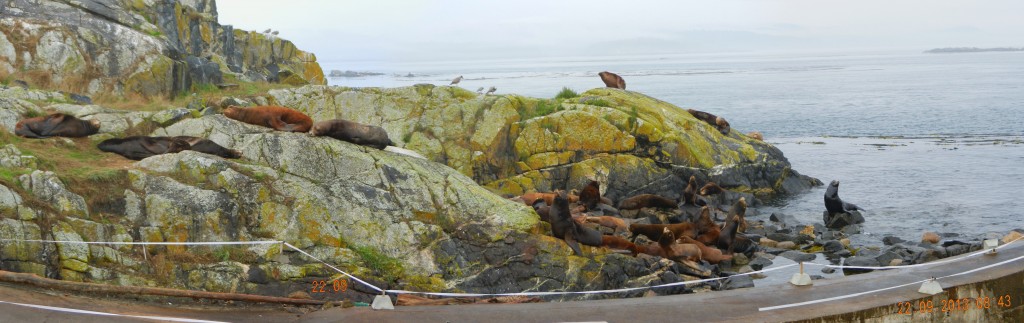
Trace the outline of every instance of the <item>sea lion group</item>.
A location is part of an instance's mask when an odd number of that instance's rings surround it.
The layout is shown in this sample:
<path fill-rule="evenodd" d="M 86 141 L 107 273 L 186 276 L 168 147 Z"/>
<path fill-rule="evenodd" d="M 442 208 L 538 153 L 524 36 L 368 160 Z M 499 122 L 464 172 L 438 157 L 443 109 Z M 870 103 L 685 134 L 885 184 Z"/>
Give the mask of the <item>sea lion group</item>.
<path fill-rule="evenodd" d="M 579 190 L 579 195 L 561 190 L 550 192 L 531 192 L 512 198 L 534 208 L 543 221 L 550 223 L 552 236 L 565 240 L 574 254 L 583 256 L 583 252 L 579 244 L 625 251 L 635 255 L 642 253 L 674 260 L 706 261 L 713 264 L 730 259 L 735 252 L 749 253 L 753 252 L 755 244 L 741 233 L 745 230 L 746 199 L 742 197 L 733 205 L 725 222 L 718 224 L 711 218 L 712 208 L 706 201 L 706 193 L 712 193 L 712 189 L 699 190 L 695 175 L 691 177 L 680 198 L 675 200 L 652 194 L 641 194 L 622 199 L 618 203 L 618 208 L 612 207 L 612 200 L 600 195 L 600 182 L 591 181 Z M 618 211 L 648 209 L 677 210 L 688 205 L 701 205 L 700 215 L 695 222 L 683 221 L 665 224 L 658 223 L 648 224 L 621 217 Z M 648 242 L 636 242 L 639 236 L 644 237 Z M 704 186 L 717 187 L 712 181 Z"/>
<path fill-rule="evenodd" d="M 314 124 L 311 118 L 299 111 L 290 108 L 278 106 L 260 106 L 248 108 L 229 106 L 223 112 L 225 117 L 242 122 L 288 132 L 308 132 L 312 136 L 325 136 L 359 145 L 382 149 L 393 144 L 384 128 L 341 119 L 326 120 Z M 142 136 L 130 136 L 123 138 L 115 138 L 102 141 L 97 146 L 101 151 L 115 153 L 132 160 L 139 160 L 153 156 L 191 150 L 227 158 L 239 158 L 243 155 L 239 151 L 226 148 L 208 139 L 188 136 L 164 137 Z M 82 120 L 70 115 L 59 113 L 55 113 L 46 116 L 23 119 L 15 125 L 15 134 L 27 138 L 72 137 L 70 138 L 86 137 L 98 133 L 101 125 L 98 120 Z"/>

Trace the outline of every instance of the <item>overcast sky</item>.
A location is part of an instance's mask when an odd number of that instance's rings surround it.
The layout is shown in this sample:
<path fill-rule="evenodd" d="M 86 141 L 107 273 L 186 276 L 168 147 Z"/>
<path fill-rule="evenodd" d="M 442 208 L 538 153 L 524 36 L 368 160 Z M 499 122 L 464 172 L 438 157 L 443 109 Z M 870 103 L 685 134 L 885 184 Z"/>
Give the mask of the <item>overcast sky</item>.
<path fill-rule="evenodd" d="M 649 54 L 703 52 L 893 49 L 923 50 L 938 47 L 964 46 L 991 47 L 1005 46 L 1024 47 L 1024 0 L 864 0 L 848 1 L 802 0 L 607 1 L 515 0 L 511 1 L 459 0 L 429 1 L 365 0 L 218 0 L 219 23 L 243 29 L 263 31 L 269 27 L 280 31 L 280 37 L 294 41 L 300 49 L 314 52 L 321 61 L 354 60 L 403 60 L 472 59 L 582 55 Z"/>

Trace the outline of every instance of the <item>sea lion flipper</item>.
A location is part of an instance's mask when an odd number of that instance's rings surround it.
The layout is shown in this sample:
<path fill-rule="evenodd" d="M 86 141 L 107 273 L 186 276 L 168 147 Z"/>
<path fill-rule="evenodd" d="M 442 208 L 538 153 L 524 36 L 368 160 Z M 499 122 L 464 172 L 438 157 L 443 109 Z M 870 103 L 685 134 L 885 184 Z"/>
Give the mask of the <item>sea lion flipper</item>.
<path fill-rule="evenodd" d="M 852 203 L 844 202 L 843 203 L 843 209 L 848 211 L 857 210 L 866 211 L 866 210 Z"/>
<path fill-rule="evenodd" d="M 564 240 L 574 252 L 576 256 L 582 256 L 582 253 L 578 243 L 577 243 L 572 235 L 566 235 Z"/>

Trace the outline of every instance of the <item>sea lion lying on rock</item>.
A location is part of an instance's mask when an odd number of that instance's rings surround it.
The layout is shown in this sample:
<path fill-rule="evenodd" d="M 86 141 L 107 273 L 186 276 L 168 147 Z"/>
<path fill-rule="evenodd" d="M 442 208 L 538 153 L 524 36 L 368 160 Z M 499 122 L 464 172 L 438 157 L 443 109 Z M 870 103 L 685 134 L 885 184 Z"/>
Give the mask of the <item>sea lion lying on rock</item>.
<path fill-rule="evenodd" d="M 732 255 L 723 255 L 721 251 L 715 248 L 709 247 L 700 242 L 690 238 L 691 237 L 683 237 L 679 238 L 680 242 L 687 244 L 691 244 L 697 246 L 700 250 L 701 254 L 701 258 L 709 263 L 713 264 L 717 264 L 723 261 L 732 259 Z"/>
<path fill-rule="evenodd" d="M 616 88 L 625 90 L 626 87 L 624 79 L 618 75 L 607 71 L 603 71 L 598 74 L 605 85 L 610 88 Z"/>
<path fill-rule="evenodd" d="M 297 132 L 308 132 L 313 125 L 313 120 L 308 116 L 299 111 L 285 107 L 277 106 L 259 106 L 247 108 L 241 108 L 237 106 L 230 106 L 222 113 L 228 118 L 255 125 L 267 127 L 280 131 Z"/>
<path fill-rule="evenodd" d="M 635 256 L 642 251 L 640 248 L 631 242 L 623 238 L 618 236 L 606 235 L 601 235 L 602 241 L 601 245 L 608 248 L 612 249 L 623 250 L 627 250 L 631 252 Z"/>
<path fill-rule="evenodd" d="M 235 159 L 240 158 L 242 154 L 236 150 L 228 149 L 208 139 L 188 136 L 175 136 L 173 139 L 181 140 L 187 142 L 191 146 L 187 149 L 190 150 L 200 152 L 227 158 Z"/>
<path fill-rule="evenodd" d="M 710 113 L 691 109 L 686 110 L 696 118 L 705 122 L 715 127 L 718 131 L 724 135 L 728 135 L 731 129 L 729 123 L 723 118 Z"/>
<path fill-rule="evenodd" d="M 63 113 L 56 113 L 41 117 L 30 118 L 19 121 L 15 126 L 15 134 L 22 137 L 31 138 L 68 137 L 76 138 L 89 136 L 97 133 L 100 127 L 99 120 L 93 120 L 85 121 Z"/>
<path fill-rule="evenodd" d="M 585 221 L 592 223 L 596 223 L 603 227 L 607 227 L 613 229 L 615 233 L 621 232 L 628 231 L 628 227 L 623 219 L 611 216 L 587 216 Z"/>
<path fill-rule="evenodd" d="M 181 152 L 190 148 L 190 144 L 186 141 L 169 137 L 160 137 L 130 136 L 132 137 L 110 139 L 100 142 L 97 146 L 101 151 L 115 153 L 132 160 L 139 160 L 156 155 Z"/>
<path fill-rule="evenodd" d="M 635 210 L 648 207 L 673 209 L 677 207 L 677 202 L 673 200 L 653 194 L 641 194 L 622 200 L 617 207 L 620 210 Z"/>
<path fill-rule="evenodd" d="M 693 224 L 688 222 L 681 222 L 683 223 L 671 224 L 639 224 L 635 223 L 629 225 L 629 231 L 632 233 L 629 239 L 634 241 L 637 236 L 642 234 L 652 241 L 656 241 L 660 239 L 662 233 L 665 228 L 669 229 L 676 238 L 683 236 L 687 236 L 692 237 L 696 236 L 696 230 Z"/>
<path fill-rule="evenodd" d="M 378 126 L 367 125 L 342 119 L 334 119 L 315 123 L 309 133 L 313 136 L 326 136 L 355 144 L 381 149 L 394 144 L 390 139 L 385 129 Z"/>

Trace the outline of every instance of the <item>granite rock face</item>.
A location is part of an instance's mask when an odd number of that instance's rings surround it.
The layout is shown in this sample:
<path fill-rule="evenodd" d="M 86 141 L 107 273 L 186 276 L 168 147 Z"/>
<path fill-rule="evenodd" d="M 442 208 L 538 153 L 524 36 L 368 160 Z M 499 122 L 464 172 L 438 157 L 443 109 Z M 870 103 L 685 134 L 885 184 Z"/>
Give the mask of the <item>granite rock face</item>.
<path fill-rule="evenodd" d="M 291 42 L 272 35 L 240 30 L 219 23 L 215 0 L 174 1 L 164 0 L 131 1 L 125 0 L 96 1 L 62 0 L 33 1 L 27 0 L 3 0 L 0 6 L 0 74 L 23 74 L 35 87 L 58 88 L 77 93 L 126 95 L 139 94 L 148 97 L 172 95 L 192 91 L 193 87 L 203 84 L 218 84 L 233 80 L 264 81 L 291 84 L 325 84 L 324 75 L 314 55 L 297 49 Z"/>
<path fill-rule="evenodd" d="M 448 165 L 478 182 L 501 193 L 517 195 L 525 192 L 580 188 L 591 180 L 601 181 L 605 195 L 615 200 L 638 194 L 651 193 L 673 198 L 679 196 L 690 174 L 703 181 L 714 181 L 738 194 L 723 197 L 723 202 L 730 203 L 741 196 L 783 194 L 803 191 L 821 181 L 797 173 L 777 148 L 736 131 L 723 135 L 710 125 L 693 117 L 683 109 L 636 92 L 605 88 L 592 89 L 573 98 L 541 99 L 513 95 L 497 96 L 479 96 L 462 88 L 422 84 L 410 87 L 384 89 L 314 86 L 270 91 L 270 98 L 279 104 L 301 110 L 317 121 L 340 118 L 384 127 L 397 145 L 419 152 L 431 160 Z"/>

